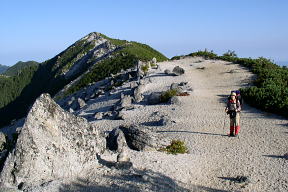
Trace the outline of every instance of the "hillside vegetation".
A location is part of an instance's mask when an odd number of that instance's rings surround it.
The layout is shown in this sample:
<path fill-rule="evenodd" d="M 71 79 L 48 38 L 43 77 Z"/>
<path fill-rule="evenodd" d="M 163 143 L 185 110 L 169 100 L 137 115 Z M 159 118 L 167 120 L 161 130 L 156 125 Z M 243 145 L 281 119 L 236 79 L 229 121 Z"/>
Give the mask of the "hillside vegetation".
<path fill-rule="evenodd" d="M 9 76 L 0 76 L 0 127 L 9 123 L 14 119 L 20 118 L 26 115 L 30 106 L 34 103 L 35 99 L 42 93 L 46 92 L 53 96 L 66 85 L 81 75 L 81 79 L 64 94 L 68 95 L 86 86 L 90 83 L 103 79 L 113 73 L 117 73 L 124 69 L 134 67 L 138 59 L 145 61 L 150 60 L 154 57 L 159 61 L 168 60 L 165 56 L 147 45 L 135 42 L 113 39 L 99 33 L 91 33 L 70 46 L 65 50 L 54 57 L 40 64 L 33 62 L 21 62 L 16 65 L 5 75 Z M 24 65 L 29 67 L 23 67 Z"/>
<path fill-rule="evenodd" d="M 281 67 L 277 65 L 270 60 L 262 57 L 256 59 L 248 58 L 238 58 L 234 51 L 229 51 L 221 56 L 219 56 L 212 51 L 204 50 L 205 51 L 200 51 L 189 54 L 188 56 L 199 56 L 203 57 L 207 59 L 219 59 L 239 64 L 250 69 L 253 73 L 257 75 L 256 79 L 253 86 L 246 88 L 241 88 L 241 94 L 246 102 L 250 105 L 266 111 L 282 115 L 288 118 L 288 69 L 285 67 Z M 179 59 L 181 56 L 176 56 L 171 59 Z"/>
<path fill-rule="evenodd" d="M 20 70 L 22 70 L 27 67 L 36 66 L 39 64 L 38 62 L 34 61 L 30 61 L 24 62 L 20 61 L 18 62 L 14 65 L 8 68 L 3 74 L 4 75 L 8 76 L 12 76 L 16 75 L 22 71 Z"/>

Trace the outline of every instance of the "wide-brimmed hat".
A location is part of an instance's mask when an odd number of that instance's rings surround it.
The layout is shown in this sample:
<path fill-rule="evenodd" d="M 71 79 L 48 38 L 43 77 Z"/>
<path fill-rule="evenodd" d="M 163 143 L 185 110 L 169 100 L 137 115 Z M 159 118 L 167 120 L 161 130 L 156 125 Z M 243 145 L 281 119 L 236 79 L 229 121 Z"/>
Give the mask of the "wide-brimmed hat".
<path fill-rule="evenodd" d="M 230 96 L 236 96 L 236 93 L 234 92 L 232 92 Z"/>

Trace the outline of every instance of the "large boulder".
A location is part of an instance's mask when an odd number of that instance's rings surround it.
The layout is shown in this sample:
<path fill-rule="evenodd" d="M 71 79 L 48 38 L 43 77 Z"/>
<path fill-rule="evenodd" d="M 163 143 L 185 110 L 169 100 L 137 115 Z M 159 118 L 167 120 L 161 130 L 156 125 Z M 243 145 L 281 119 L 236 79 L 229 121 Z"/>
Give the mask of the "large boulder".
<path fill-rule="evenodd" d="M 142 127 L 135 125 L 131 125 L 129 126 L 120 126 L 119 128 L 124 134 L 128 147 L 133 150 L 142 151 L 144 150 L 163 147 L 168 145 L 169 141 L 162 136 L 156 133 Z"/>
<path fill-rule="evenodd" d="M 179 76 L 184 74 L 185 72 L 186 71 L 182 68 L 178 66 L 174 67 L 175 68 L 171 71 L 176 75 Z"/>
<path fill-rule="evenodd" d="M 42 94 L 35 102 L 27 117 L 24 125 L 18 138 L 16 146 L 13 152 L 9 154 L 0 176 L 0 182 L 7 186 L 17 186 L 19 187 L 43 184 L 52 180 L 76 177 L 95 167 L 99 166 L 98 162 L 96 158 L 96 153 L 101 153 L 105 148 L 105 139 L 101 136 L 96 127 L 88 123 L 86 119 L 74 115 L 65 111 L 52 100 L 49 94 Z"/>

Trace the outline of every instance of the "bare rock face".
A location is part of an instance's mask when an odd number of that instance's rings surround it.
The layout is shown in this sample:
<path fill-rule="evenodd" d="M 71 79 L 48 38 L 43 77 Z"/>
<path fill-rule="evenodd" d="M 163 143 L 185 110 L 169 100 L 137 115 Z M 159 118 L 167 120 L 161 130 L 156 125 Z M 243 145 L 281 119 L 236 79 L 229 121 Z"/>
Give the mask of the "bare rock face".
<path fill-rule="evenodd" d="M 27 117 L 26 121 L 18 138 L 16 146 L 13 152 L 9 154 L 0 177 L 1 183 L 7 186 L 30 186 L 42 184 L 51 180 L 76 177 L 87 170 L 98 166 L 98 161 L 96 158 L 96 153 L 101 153 L 105 147 L 105 139 L 98 132 L 96 128 L 90 124 L 83 118 L 77 117 L 70 113 L 65 111 L 56 104 L 51 98 L 49 94 L 42 94 L 35 102 Z"/>

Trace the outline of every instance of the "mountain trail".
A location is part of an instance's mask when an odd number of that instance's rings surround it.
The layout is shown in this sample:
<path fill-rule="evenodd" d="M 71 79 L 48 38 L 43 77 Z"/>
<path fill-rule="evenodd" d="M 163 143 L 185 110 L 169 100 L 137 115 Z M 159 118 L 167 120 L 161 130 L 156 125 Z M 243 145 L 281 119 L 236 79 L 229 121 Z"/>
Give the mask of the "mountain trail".
<path fill-rule="evenodd" d="M 241 128 L 239 138 L 228 137 L 229 127 L 229 118 L 224 111 L 227 97 L 231 90 L 235 90 L 248 85 L 255 76 L 247 70 L 239 65 L 223 61 L 205 60 L 198 58 L 187 58 L 179 60 L 159 63 L 160 68 L 149 75 L 150 83 L 146 85 L 144 94 L 147 98 L 150 93 L 169 89 L 172 83 L 188 82 L 193 90 L 190 95 L 180 97 L 181 105 L 138 105 L 129 115 L 125 120 L 117 121 L 106 120 L 93 122 L 104 127 L 110 127 L 110 129 L 119 124 L 128 123 L 146 124 L 152 121 L 153 114 L 157 113 L 166 115 L 176 122 L 172 125 L 151 127 L 160 134 L 164 134 L 168 139 L 179 139 L 184 141 L 189 149 L 189 154 L 172 155 L 157 151 L 141 152 L 131 151 L 131 160 L 136 168 L 149 169 L 167 175 L 176 180 L 197 188 L 197 191 L 288 191 L 287 177 L 288 173 L 288 163 L 282 156 L 288 152 L 287 127 L 287 119 L 255 109 L 244 103 L 243 109 L 241 113 Z M 185 69 L 185 74 L 180 76 L 170 76 L 163 73 L 166 68 L 172 70 L 176 65 Z M 237 176 L 244 176 L 249 178 L 249 182 L 241 183 L 236 182 Z"/>

